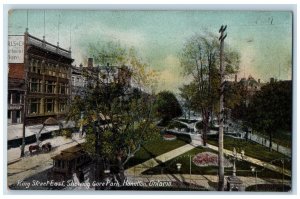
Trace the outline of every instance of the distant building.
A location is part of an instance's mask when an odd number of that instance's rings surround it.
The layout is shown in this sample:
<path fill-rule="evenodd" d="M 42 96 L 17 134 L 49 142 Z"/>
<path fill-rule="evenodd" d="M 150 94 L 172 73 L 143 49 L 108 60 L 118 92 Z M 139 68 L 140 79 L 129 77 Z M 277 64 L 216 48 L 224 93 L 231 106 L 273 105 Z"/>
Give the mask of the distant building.
<path fill-rule="evenodd" d="M 251 99 L 255 94 L 257 92 L 261 90 L 261 86 L 262 86 L 259 78 L 257 81 L 251 76 L 249 76 L 248 79 L 244 78 L 241 79 L 239 83 L 243 90 L 246 95 L 245 98 L 245 104 L 247 108 L 249 104 L 251 100 Z"/>
<path fill-rule="evenodd" d="M 81 63 L 79 67 L 72 66 L 72 71 L 72 99 L 76 96 L 84 96 L 86 86 L 90 86 L 95 87 L 98 81 L 99 86 L 107 86 L 111 84 L 120 85 L 127 87 L 131 87 L 131 72 L 128 66 L 112 66 L 108 64 L 104 66 L 94 66 L 93 58 L 88 58 L 88 63 L 85 68 Z"/>
<path fill-rule="evenodd" d="M 85 93 L 85 88 L 87 84 L 87 78 L 84 76 L 83 71 L 84 73 L 83 68 L 81 64 L 80 67 L 72 66 L 72 70 L 71 85 L 72 86 L 71 91 L 71 98 L 74 99 L 76 95 L 77 96 L 83 96 Z"/>

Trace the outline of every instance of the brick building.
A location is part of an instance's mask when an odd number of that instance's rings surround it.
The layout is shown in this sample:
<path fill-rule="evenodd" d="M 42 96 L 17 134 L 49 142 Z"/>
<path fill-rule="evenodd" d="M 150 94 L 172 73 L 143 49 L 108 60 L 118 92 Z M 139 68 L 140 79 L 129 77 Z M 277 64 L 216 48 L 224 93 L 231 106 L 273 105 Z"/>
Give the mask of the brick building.
<path fill-rule="evenodd" d="M 19 105 L 21 104 L 21 115 L 19 121 L 22 121 L 25 116 L 25 124 L 27 125 L 42 124 L 48 117 L 53 117 L 59 120 L 63 120 L 67 111 L 67 106 L 70 100 L 71 92 L 71 65 L 73 61 L 71 57 L 71 51 L 66 50 L 57 46 L 35 37 L 26 32 L 24 36 L 24 62 L 16 64 L 9 63 L 9 76 L 8 99 L 10 99 L 8 109 L 8 117 L 13 108 L 20 108 L 20 106 L 10 106 L 11 102 L 19 102 Z M 18 116 L 19 112 L 13 113 L 12 111 L 11 116 L 13 122 L 14 115 Z M 25 114 L 23 111 L 24 103 L 25 101 Z M 21 89 L 16 90 L 16 86 Z"/>

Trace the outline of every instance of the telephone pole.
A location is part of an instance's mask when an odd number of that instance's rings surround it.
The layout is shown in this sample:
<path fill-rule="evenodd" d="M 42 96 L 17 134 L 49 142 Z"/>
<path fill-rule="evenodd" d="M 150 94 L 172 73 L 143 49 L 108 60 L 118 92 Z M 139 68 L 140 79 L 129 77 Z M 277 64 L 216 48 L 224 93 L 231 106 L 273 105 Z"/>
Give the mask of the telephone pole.
<path fill-rule="evenodd" d="M 223 26 L 223 24 L 219 30 L 220 35 L 221 34 L 219 38 L 220 44 L 220 101 L 219 130 L 219 146 L 218 153 L 219 151 L 218 157 L 219 171 L 218 173 L 219 177 L 218 190 L 220 191 L 224 191 L 224 165 L 223 146 L 223 142 L 224 122 L 224 41 L 227 36 L 227 34 L 223 35 L 227 27 L 227 25 Z"/>

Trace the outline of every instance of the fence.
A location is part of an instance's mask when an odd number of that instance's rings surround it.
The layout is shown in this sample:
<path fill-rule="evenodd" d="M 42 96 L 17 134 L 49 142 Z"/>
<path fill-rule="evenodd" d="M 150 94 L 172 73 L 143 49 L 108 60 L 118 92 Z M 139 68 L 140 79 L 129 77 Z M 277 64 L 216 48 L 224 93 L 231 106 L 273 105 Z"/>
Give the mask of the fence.
<path fill-rule="evenodd" d="M 269 147 L 270 143 L 271 142 L 267 139 L 255 134 L 251 133 L 248 134 L 248 139 L 252 141 L 267 147 Z M 272 150 L 276 151 L 289 157 L 291 157 L 291 149 L 280 145 L 274 142 L 272 142 Z"/>

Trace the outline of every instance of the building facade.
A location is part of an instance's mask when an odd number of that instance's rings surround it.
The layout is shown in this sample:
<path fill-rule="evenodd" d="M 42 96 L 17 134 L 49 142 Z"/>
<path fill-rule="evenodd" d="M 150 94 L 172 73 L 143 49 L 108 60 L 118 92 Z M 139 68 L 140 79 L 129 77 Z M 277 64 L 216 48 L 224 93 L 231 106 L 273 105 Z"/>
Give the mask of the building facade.
<path fill-rule="evenodd" d="M 83 68 L 81 64 L 80 67 L 72 66 L 72 70 L 71 85 L 71 98 L 74 99 L 76 95 L 77 96 L 81 96 L 80 97 L 84 96 L 85 92 L 85 88 L 87 84 L 87 82 L 86 78 L 83 73 Z"/>
<path fill-rule="evenodd" d="M 8 80 L 8 113 L 7 118 L 8 120 L 8 124 L 18 124 L 23 123 L 24 119 L 23 118 L 24 95 L 25 89 L 25 83 L 24 79 L 12 78 L 9 77 Z"/>
<path fill-rule="evenodd" d="M 24 85 L 23 92 L 20 102 L 23 102 L 23 110 L 25 106 L 25 112 L 23 112 L 23 118 L 25 118 L 25 124 L 27 125 L 42 124 L 48 117 L 53 117 L 59 120 L 64 119 L 71 96 L 71 65 L 73 61 L 71 57 L 71 51 L 66 50 L 56 45 L 51 44 L 45 41 L 35 37 L 26 32 L 24 36 L 24 63 L 17 66 L 9 63 L 9 76 L 11 79 L 17 76 L 21 76 Z M 13 94 L 13 84 L 9 84 L 9 92 Z M 17 94 L 14 101 L 18 100 Z"/>

